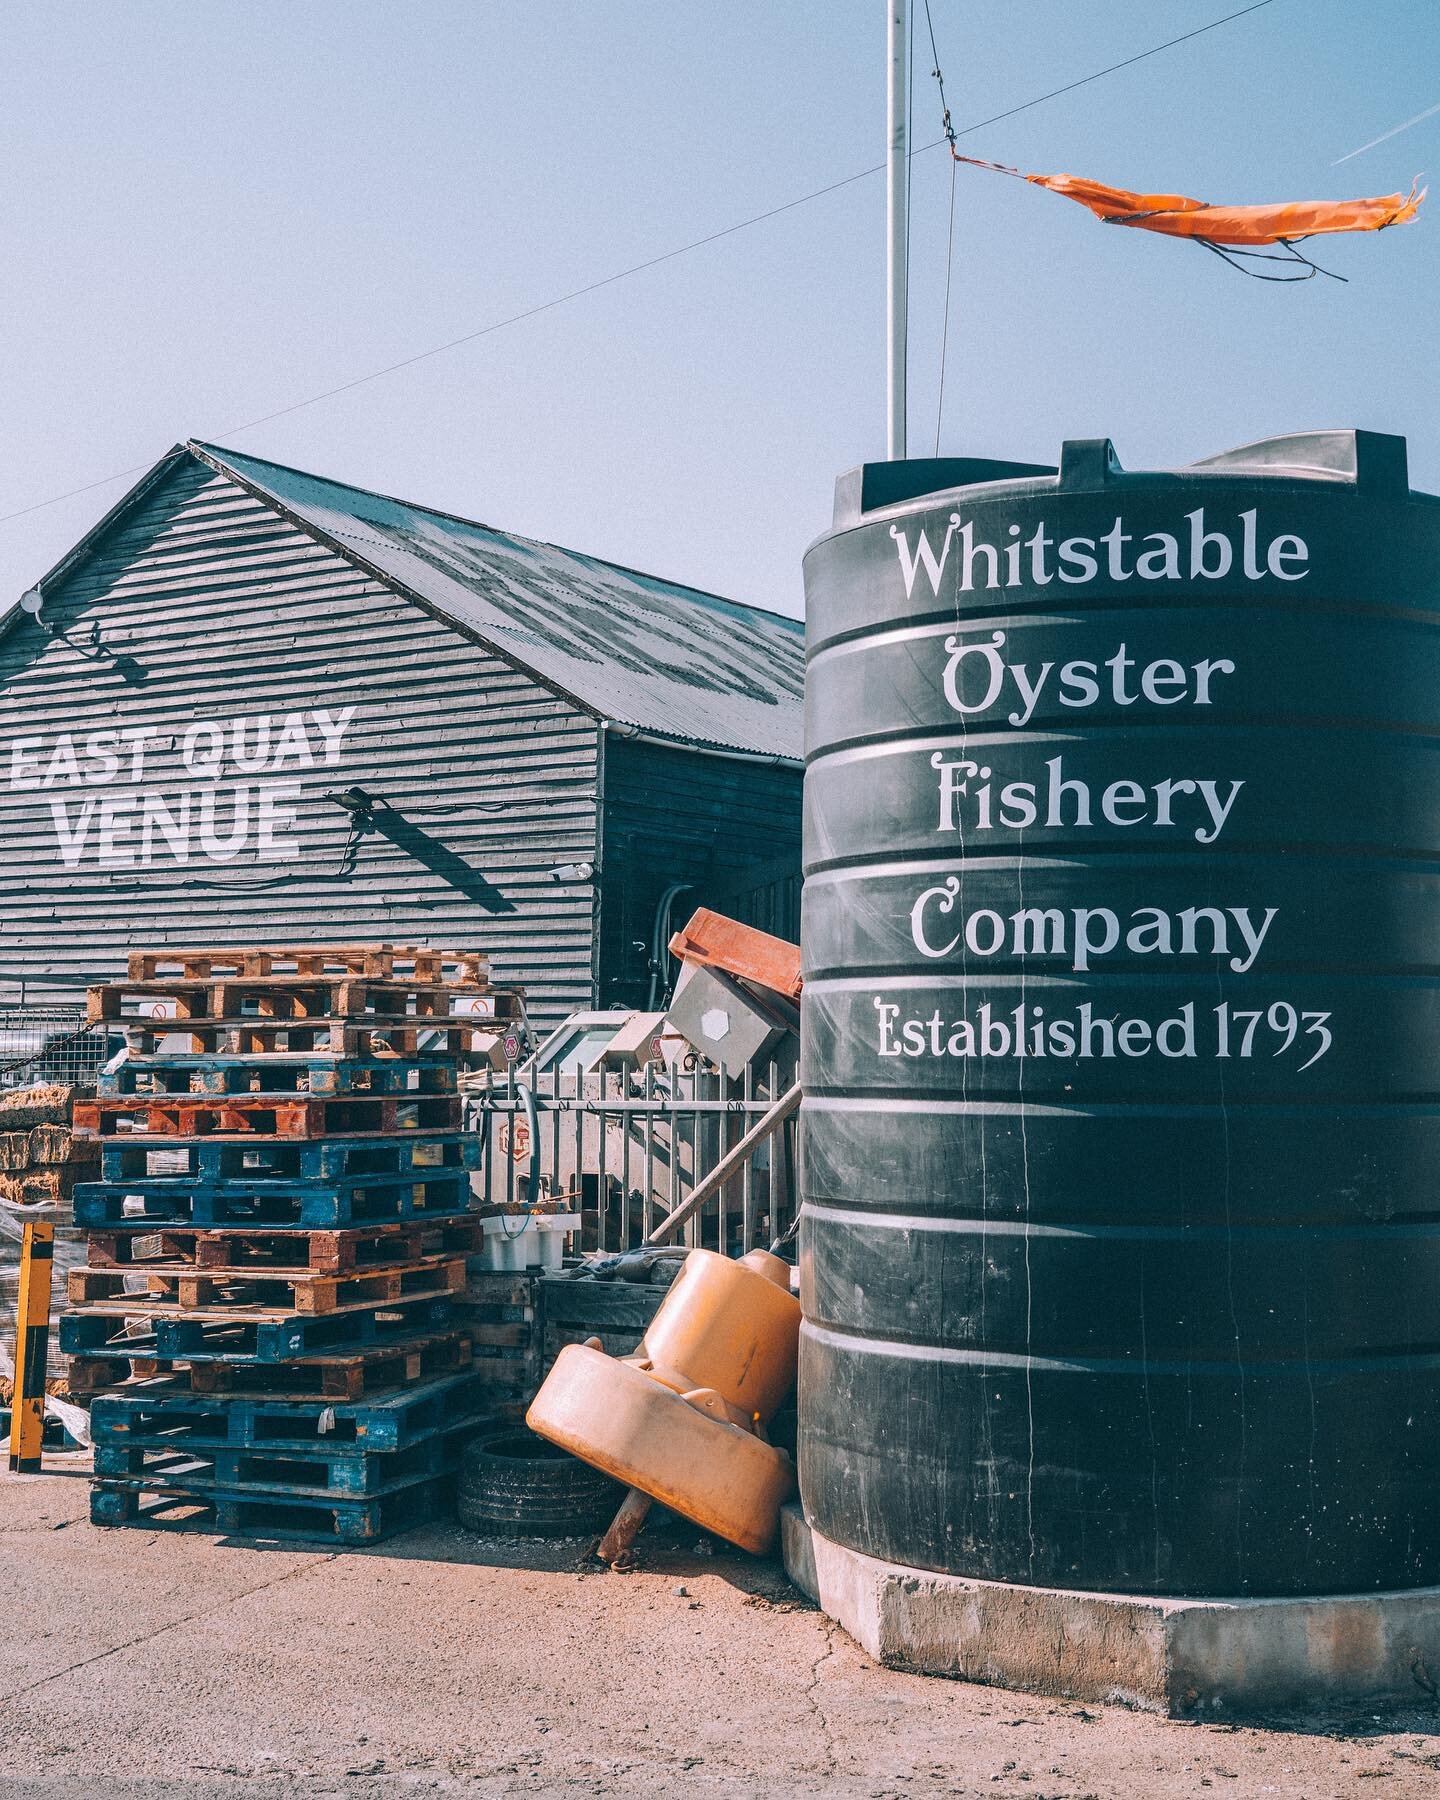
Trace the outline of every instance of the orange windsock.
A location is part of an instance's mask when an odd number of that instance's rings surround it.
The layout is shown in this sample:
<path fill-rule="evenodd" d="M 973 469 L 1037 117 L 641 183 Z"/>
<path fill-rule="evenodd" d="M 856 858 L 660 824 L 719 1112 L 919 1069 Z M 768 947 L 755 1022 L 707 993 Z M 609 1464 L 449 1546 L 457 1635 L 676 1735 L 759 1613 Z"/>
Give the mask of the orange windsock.
<path fill-rule="evenodd" d="M 1183 195 L 1137 193 L 1065 174 L 1031 174 L 953 153 L 958 161 L 1016 176 L 1082 204 L 1104 222 L 1232 247 L 1290 243 L 1317 234 L 1379 230 L 1413 220 L 1427 192 L 1413 183 L 1410 193 L 1332 202 L 1324 201 L 1218 207 Z"/>

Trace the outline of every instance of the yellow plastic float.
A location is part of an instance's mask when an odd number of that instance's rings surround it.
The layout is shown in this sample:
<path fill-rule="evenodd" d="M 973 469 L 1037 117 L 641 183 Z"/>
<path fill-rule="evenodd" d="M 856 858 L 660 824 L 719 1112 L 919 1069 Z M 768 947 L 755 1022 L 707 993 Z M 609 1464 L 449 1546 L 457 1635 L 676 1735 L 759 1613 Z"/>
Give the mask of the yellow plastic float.
<path fill-rule="evenodd" d="M 765 1441 L 763 1427 L 794 1385 L 801 1311 L 789 1289 L 790 1265 L 765 1251 L 753 1251 L 737 1261 L 700 1249 L 691 1251 L 635 1354 L 611 1358 L 594 1343 L 564 1347 L 526 1414 L 529 1428 L 593 1466 L 747 1551 L 761 1555 L 774 1541 L 780 1507 L 795 1488 L 795 1468 L 788 1454 Z M 610 1535 L 618 1555 L 644 1518 L 644 1501 L 627 1504 Z"/>

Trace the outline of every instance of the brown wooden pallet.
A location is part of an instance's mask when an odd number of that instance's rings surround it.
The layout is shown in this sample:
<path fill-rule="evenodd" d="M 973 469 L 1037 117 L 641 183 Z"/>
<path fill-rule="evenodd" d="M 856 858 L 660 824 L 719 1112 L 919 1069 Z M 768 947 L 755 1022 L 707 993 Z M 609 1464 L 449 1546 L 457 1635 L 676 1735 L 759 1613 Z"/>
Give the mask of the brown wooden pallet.
<path fill-rule="evenodd" d="M 191 1390 L 197 1393 L 263 1393 L 275 1399 L 361 1399 L 433 1376 L 470 1367 L 473 1358 L 469 1335 L 459 1331 L 426 1335 L 405 1342 L 337 1356 L 304 1358 L 280 1365 L 221 1363 L 185 1365 Z"/>
<path fill-rule="evenodd" d="M 508 1398 L 513 1396 L 519 1399 L 531 1394 L 539 1384 L 538 1375 L 532 1368 L 529 1353 L 521 1354 L 495 1352 L 487 1355 L 483 1352 L 476 1356 L 470 1365 L 477 1381 L 500 1397 Z"/>
<path fill-rule="evenodd" d="M 309 946 L 275 949 L 247 947 L 216 950 L 186 949 L 132 951 L 127 958 L 127 976 L 132 982 L 167 977 L 202 979 L 225 974 L 267 977 L 288 974 L 304 976 L 346 974 L 379 977 L 410 976 L 417 980 L 482 979 L 488 971 L 488 956 L 483 950 L 364 944 L 341 946 Z"/>
<path fill-rule="evenodd" d="M 100 1392 L 122 1391 L 132 1381 L 138 1382 L 153 1377 L 161 1366 L 152 1361 L 97 1357 L 71 1357 L 68 1366 L 69 1393 L 76 1397 L 87 1397 Z"/>
<path fill-rule="evenodd" d="M 176 1037 L 188 1039 L 190 1048 L 177 1054 L 208 1054 L 253 1057 L 273 1052 L 288 1054 L 300 1051 L 337 1057 L 413 1056 L 440 1054 L 463 1056 L 470 1051 L 474 1033 L 521 1016 L 519 995 L 494 993 L 495 1013 L 466 1020 L 376 1016 L 365 1022 L 336 1019 L 282 1019 L 251 1017 L 219 1019 L 150 1019 L 128 1018 L 118 1021 L 132 1053 L 151 1057 Z"/>
<path fill-rule="evenodd" d="M 465 1278 L 465 1257 L 431 1256 L 401 1266 L 340 1275 L 319 1274 L 310 1270 L 198 1269 L 189 1265 L 146 1265 L 142 1271 L 76 1268 L 67 1275 L 70 1306 L 94 1312 L 121 1305 L 129 1312 L 174 1316 L 269 1318 L 342 1312 L 463 1289 Z M 147 1286 L 141 1293 L 124 1288 L 140 1272 Z"/>
<path fill-rule="evenodd" d="M 283 1324 L 297 1315 L 366 1314 L 378 1306 L 442 1297 L 464 1288 L 466 1258 L 428 1258 L 406 1268 L 344 1276 L 315 1275 L 308 1271 L 227 1274 L 222 1271 L 148 1267 L 143 1272 L 148 1286 L 143 1293 L 123 1290 L 130 1272 L 80 1268 L 69 1272 L 70 1317 L 161 1318 L 212 1323 L 236 1321 Z"/>
<path fill-rule="evenodd" d="M 533 1334 L 533 1326 L 528 1322 L 495 1323 L 478 1322 L 472 1318 L 463 1318 L 462 1310 L 462 1318 L 475 1346 L 479 1348 L 513 1349 L 524 1350 L 530 1344 Z"/>
<path fill-rule="evenodd" d="M 88 1233 L 88 1263 L 93 1269 L 143 1269 L 153 1264 L 186 1265 L 195 1269 L 226 1269 L 249 1273 L 305 1268 L 317 1275 L 350 1275 L 415 1262 L 425 1257 L 477 1252 L 483 1244 L 483 1226 L 478 1217 L 431 1221 L 408 1220 L 373 1226 L 304 1231 L 242 1227 L 189 1228 L 172 1226 L 98 1229 Z"/>
<path fill-rule="evenodd" d="M 87 993 L 87 1017 L 91 1022 L 116 1021 L 137 1008 L 164 1003 L 177 1019 L 241 1016 L 251 1010 L 264 1017 L 365 1017 L 373 1015 L 427 1017 L 452 1015 L 455 1000 L 482 997 L 488 993 L 488 981 L 457 983 L 406 981 L 346 975 L 332 978 L 285 976 L 272 977 L 133 981 L 93 985 Z"/>
<path fill-rule="evenodd" d="M 241 1094 L 232 1096 L 134 1095 L 75 1102 L 74 1131 L 79 1138 L 243 1136 L 309 1139 L 334 1136 L 395 1136 L 406 1132 L 459 1131 L 463 1103 L 453 1095 L 349 1095 L 337 1096 Z"/>
<path fill-rule="evenodd" d="M 533 1309 L 540 1272 L 528 1273 L 513 1271 L 473 1270 L 467 1284 L 467 1299 L 473 1302 L 490 1305 L 500 1308 L 520 1308 Z"/>

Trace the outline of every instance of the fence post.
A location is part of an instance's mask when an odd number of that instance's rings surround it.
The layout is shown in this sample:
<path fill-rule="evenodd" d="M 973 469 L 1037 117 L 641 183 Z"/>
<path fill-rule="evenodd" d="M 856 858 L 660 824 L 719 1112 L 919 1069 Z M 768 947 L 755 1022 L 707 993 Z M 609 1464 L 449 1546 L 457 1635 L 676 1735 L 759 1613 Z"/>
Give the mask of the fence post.
<path fill-rule="evenodd" d="M 14 1472 L 38 1472 L 41 1467 L 44 1421 L 44 1405 L 53 1260 L 54 1221 L 47 1219 L 27 1219 L 23 1224 L 18 1296 L 14 1386 L 12 1398 L 9 1467 Z"/>

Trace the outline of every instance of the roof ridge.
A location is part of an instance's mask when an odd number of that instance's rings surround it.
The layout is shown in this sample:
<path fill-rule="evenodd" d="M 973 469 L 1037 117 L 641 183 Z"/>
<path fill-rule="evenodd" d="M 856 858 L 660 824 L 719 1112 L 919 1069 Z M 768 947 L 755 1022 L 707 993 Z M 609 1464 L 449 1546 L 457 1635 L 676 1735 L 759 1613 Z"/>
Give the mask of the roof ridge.
<path fill-rule="evenodd" d="M 781 624 L 804 631 L 803 618 L 706 589 L 568 546 L 520 533 L 444 509 L 336 478 L 241 451 L 231 451 L 201 439 L 189 438 L 184 444 L 222 462 L 231 457 L 240 457 L 310 481 L 316 481 L 484 531 L 511 541 L 565 554 L 634 578 L 661 583 L 670 589 L 774 619 Z"/>
<path fill-rule="evenodd" d="M 189 438 L 163 455 L 40 581 L 45 588 L 67 578 L 151 491 L 160 492 L 182 462 L 235 485 L 295 528 L 582 712 L 666 742 L 732 755 L 774 757 L 798 767 L 802 747 L 803 622 L 580 552 L 511 534 L 470 520 Z M 0 634 L 8 634 L 23 613 L 18 604 L 0 614 Z"/>

